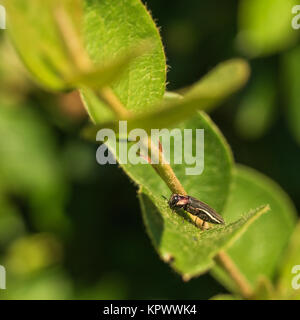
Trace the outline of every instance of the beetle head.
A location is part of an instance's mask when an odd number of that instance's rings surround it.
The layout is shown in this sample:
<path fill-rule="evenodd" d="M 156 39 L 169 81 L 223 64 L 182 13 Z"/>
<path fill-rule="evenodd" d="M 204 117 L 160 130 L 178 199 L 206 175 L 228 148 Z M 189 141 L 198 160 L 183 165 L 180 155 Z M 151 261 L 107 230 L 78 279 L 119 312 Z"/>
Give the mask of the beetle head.
<path fill-rule="evenodd" d="M 169 205 L 171 209 L 180 208 L 184 207 L 187 203 L 188 202 L 188 198 L 189 197 L 178 194 L 172 194 L 168 202 Z"/>

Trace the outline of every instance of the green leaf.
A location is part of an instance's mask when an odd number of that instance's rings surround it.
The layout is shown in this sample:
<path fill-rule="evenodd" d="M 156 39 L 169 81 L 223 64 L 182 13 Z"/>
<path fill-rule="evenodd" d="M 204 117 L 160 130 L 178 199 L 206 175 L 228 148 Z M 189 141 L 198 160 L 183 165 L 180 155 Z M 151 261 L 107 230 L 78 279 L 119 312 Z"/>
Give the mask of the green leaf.
<path fill-rule="evenodd" d="M 99 99 L 99 97 L 94 90 L 87 88 L 85 88 L 80 90 L 80 95 L 86 110 L 91 120 L 95 123 L 110 121 L 110 120 L 115 118 L 115 115 L 111 108 L 110 108 Z M 90 137 L 89 133 L 83 133 L 84 136 L 89 139 L 95 141 L 96 134 L 93 130 L 94 135 Z M 91 127 L 94 127 L 94 124 L 92 124 Z"/>
<path fill-rule="evenodd" d="M 198 110 L 210 110 L 244 85 L 249 76 L 249 66 L 244 60 L 238 59 L 234 59 L 222 63 L 211 71 L 198 82 L 186 91 L 184 98 L 174 94 L 170 97 L 170 93 L 165 100 L 157 106 L 149 107 L 148 105 L 149 110 L 142 114 L 134 116 L 128 120 L 128 131 L 137 128 L 142 128 L 149 132 L 153 128 L 164 128 L 169 127 L 190 117 Z M 98 130 L 102 128 L 110 128 L 117 131 L 118 125 L 116 120 L 111 122 L 105 122 L 98 126 L 90 127 L 85 130 L 84 135 L 89 138 L 94 138 Z"/>
<path fill-rule="evenodd" d="M 295 209 L 289 198 L 277 184 L 261 174 L 251 169 L 242 166 L 238 166 L 234 175 L 234 179 L 233 188 L 229 198 L 223 215 L 225 219 L 229 223 L 236 220 L 243 212 L 247 212 L 249 208 L 253 208 L 265 204 L 269 204 L 271 209 L 270 213 L 261 218 L 247 230 L 244 234 L 227 252 L 240 271 L 254 288 L 258 280 L 262 276 L 270 280 L 273 280 L 278 263 L 292 231 L 294 227 L 296 214 Z M 213 271 L 213 275 L 228 288 L 232 291 L 237 291 L 237 289 L 232 281 L 220 268 L 216 267 Z"/>
<path fill-rule="evenodd" d="M 87 87 L 91 89 L 99 89 L 106 86 L 110 85 L 119 78 L 133 60 L 147 51 L 147 47 L 145 43 L 145 46 L 141 46 L 138 48 L 131 48 L 128 53 L 122 55 L 112 61 L 107 61 L 104 65 L 95 67 L 94 69 L 86 72 L 81 72 L 72 76 L 66 85 L 71 88 L 76 88 Z"/>
<path fill-rule="evenodd" d="M 67 51 L 55 19 L 55 11 L 59 8 L 65 10 L 79 38 L 82 21 L 82 15 L 81 0 L 34 0 L 30 1 L 24 0 L 6 0 L 4 3 L 7 9 L 8 19 L 8 31 L 20 56 L 27 67 L 38 81 L 44 86 L 53 90 L 61 90 L 65 88 L 65 79 L 71 76 L 74 72 L 74 66 Z"/>
<path fill-rule="evenodd" d="M 293 288 L 293 285 L 300 285 L 300 232 L 300 223 L 299 221 L 293 233 L 288 246 L 285 252 L 281 261 L 279 270 L 278 274 L 279 274 L 277 285 L 277 293 L 280 298 L 287 299 L 295 299 L 300 300 L 300 289 Z"/>
<path fill-rule="evenodd" d="M 140 196 L 145 219 L 151 238 L 156 237 L 153 243 L 164 259 L 168 259 L 170 254 L 174 257 L 176 262 L 172 264 L 176 270 L 184 274 L 186 278 L 202 273 L 213 265 L 213 257 L 219 250 L 227 245 L 242 229 L 248 225 L 246 217 L 224 228 L 217 227 L 207 232 L 203 233 L 197 228 L 177 215 L 172 213 L 162 196 L 169 197 L 171 193 L 167 186 L 152 167 L 148 164 L 120 164 L 132 180 L 142 188 Z M 172 168 L 185 189 L 187 193 L 207 203 L 221 214 L 229 193 L 231 178 L 232 159 L 230 151 L 224 139 L 216 127 L 204 113 L 200 113 L 192 118 L 180 124 L 179 129 L 204 129 L 205 137 L 204 149 L 205 161 L 205 167 L 202 175 L 186 175 L 186 164 L 172 164 Z M 261 214 L 261 209 L 249 215 L 250 220 Z M 160 245 L 158 238 L 159 230 L 163 230 L 163 241 Z M 200 240 L 207 239 L 204 245 L 199 246 Z M 182 235 L 181 241 L 175 241 L 173 237 L 178 237 Z M 196 142 L 193 138 L 193 151 L 196 147 Z M 181 248 L 186 247 L 185 251 L 181 254 Z M 173 159 L 173 147 L 170 159 Z M 110 146 L 112 151 L 112 145 L 108 143 Z M 169 242 L 170 237 L 173 241 Z"/>
<path fill-rule="evenodd" d="M 112 87 L 113 91 L 125 107 L 132 112 L 144 111 L 147 106 L 153 105 L 162 99 L 165 90 L 166 68 L 165 57 L 161 40 L 157 29 L 150 15 L 140 0 L 126 0 L 122 1 L 114 0 L 85 0 L 84 31 L 87 50 L 93 62 L 100 65 L 105 61 L 109 61 L 117 56 L 127 48 L 131 48 L 145 41 L 151 43 L 152 51 L 137 59 L 130 67 Z M 101 116 L 101 112 L 105 105 L 97 101 L 95 106 L 90 99 L 84 99 L 90 115 L 98 115 L 92 120 L 99 123 Z M 85 98 L 85 91 L 83 95 Z"/>
<path fill-rule="evenodd" d="M 299 75 L 300 73 L 300 46 L 297 47 L 284 54 L 282 60 L 282 64 L 283 80 L 284 87 L 286 94 L 286 105 L 287 117 L 289 124 L 291 130 L 294 136 L 298 143 L 300 143 L 300 93 L 299 95 L 300 79 Z"/>
<path fill-rule="evenodd" d="M 119 78 L 129 64 L 135 58 L 145 52 L 135 45 L 135 49 L 132 47 L 130 51 L 125 54 L 119 54 L 113 60 L 110 56 L 99 65 L 93 66 L 84 50 L 81 32 L 83 23 L 82 0 L 77 0 L 73 1 L 67 0 L 60 1 L 56 0 L 34 0 L 30 2 L 22 0 L 13 0 L 8 3 L 8 12 L 11 22 L 9 28 L 12 39 L 18 51 L 24 62 L 39 82 L 50 89 L 57 90 L 63 90 L 87 86 L 98 89 L 104 86 L 110 85 L 114 81 Z M 59 10 L 64 10 L 64 16 L 58 17 Z M 30 50 L 27 50 L 29 40 L 31 44 Z M 83 62 L 78 63 L 78 59 L 82 59 Z"/>
<path fill-rule="evenodd" d="M 293 17 L 292 12 L 292 7 L 298 4 L 296 0 L 241 0 L 238 14 L 239 26 L 238 44 L 242 51 L 252 57 L 272 54 L 285 49 L 297 41 L 297 31 L 293 30 L 291 23 Z"/>
<path fill-rule="evenodd" d="M 200 199 L 207 203 L 219 212 L 221 212 L 225 204 L 229 191 L 231 179 L 232 161 L 232 155 L 228 145 L 216 126 L 205 113 L 199 112 L 194 117 L 179 124 L 177 128 L 181 130 L 182 138 L 184 129 L 191 129 L 195 135 L 195 129 L 204 129 L 204 169 L 201 175 L 186 175 L 186 168 L 192 168 L 196 165 L 178 164 L 173 164 L 174 154 L 174 146 L 171 142 L 170 155 L 171 165 L 176 175 L 188 194 Z M 128 175 L 137 185 L 142 186 L 158 197 L 164 196 L 169 197 L 171 192 L 165 183 L 155 171 L 150 164 L 121 164 L 121 166 Z M 192 139 L 192 149 L 194 153 L 196 149 L 196 139 Z M 115 154 L 109 141 L 107 143 L 114 155 Z M 133 143 L 128 143 L 128 150 L 132 147 Z M 120 141 L 117 145 L 116 151 L 119 150 Z M 119 151 L 116 155 L 117 161 L 119 158 Z M 190 156 L 189 152 L 186 152 L 186 156 Z M 184 154 L 183 148 L 181 153 Z"/>
<path fill-rule="evenodd" d="M 262 72 L 253 75 L 253 81 L 245 93 L 242 99 L 241 104 L 238 109 L 235 122 L 237 130 L 240 136 L 247 139 L 255 139 L 259 138 L 268 130 L 274 119 L 275 99 L 275 94 L 276 90 L 273 72 L 268 71 Z"/>
<path fill-rule="evenodd" d="M 146 226 L 149 235 L 155 248 L 163 260 L 170 263 L 175 270 L 183 275 L 184 280 L 188 280 L 192 277 L 197 276 L 209 270 L 214 264 L 213 258 L 217 255 L 218 252 L 229 247 L 248 227 L 248 226 L 262 214 L 267 211 L 268 207 L 262 207 L 254 211 L 235 222 L 222 226 L 218 226 L 206 231 L 200 231 L 197 227 L 185 220 L 180 216 L 173 213 L 166 202 L 159 197 L 155 196 L 142 187 L 139 195 L 143 216 Z"/>

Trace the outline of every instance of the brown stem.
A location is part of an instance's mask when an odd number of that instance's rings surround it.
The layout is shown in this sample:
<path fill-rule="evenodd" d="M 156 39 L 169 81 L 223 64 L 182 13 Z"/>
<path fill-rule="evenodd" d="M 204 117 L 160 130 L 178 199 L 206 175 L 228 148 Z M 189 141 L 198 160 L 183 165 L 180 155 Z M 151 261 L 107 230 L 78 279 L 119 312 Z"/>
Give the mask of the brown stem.
<path fill-rule="evenodd" d="M 232 260 L 225 251 L 220 251 L 216 257 L 215 259 L 218 264 L 224 269 L 235 283 L 239 290 L 241 295 L 245 298 L 248 299 L 252 297 L 253 295 L 253 290 L 245 277 L 241 274 L 239 270 Z"/>
<path fill-rule="evenodd" d="M 165 160 L 162 148 L 159 142 L 159 145 L 154 144 L 150 137 L 149 137 L 147 142 L 144 142 L 145 145 L 147 143 L 150 147 L 151 155 L 158 160 L 158 164 L 151 164 L 152 166 L 164 181 L 172 192 L 172 193 L 176 193 L 186 195 L 187 193 L 177 177 L 170 164 Z M 199 227 L 205 229 L 209 227 L 204 221 L 197 217 L 187 212 L 190 219 Z"/>
<path fill-rule="evenodd" d="M 86 52 L 83 47 L 78 35 L 75 30 L 71 20 L 64 10 L 62 8 L 58 8 L 54 13 L 58 26 L 71 58 L 78 68 L 80 70 L 84 72 L 88 71 L 91 68 L 92 64 Z M 166 163 L 161 146 L 154 146 L 150 137 L 149 140 L 143 143 L 150 145 L 150 149 L 158 158 L 158 164 L 152 164 L 153 167 L 165 182 L 168 186 L 172 193 L 176 193 L 186 195 L 187 193 L 176 176 L 170 164 Z M 215 258 L 218 263 L 224 268 L 236 284 L 240 291 L 241 295 L 245 298 L 249 298 L 252 296 L 253 292 L 251 287 L 245 278 L 240 272 L 229 256 L 222 250 Z M 116 96 L 110 87 L 105 87 L 99 91 L 101 99 L 109 105 L 119 119 L 124 119 L 128 118 L 132 115 L 123 105 Z M 190 218 L 199 226 L 203 227 L 203 221 L 200 219 L 188 213 Z"/>

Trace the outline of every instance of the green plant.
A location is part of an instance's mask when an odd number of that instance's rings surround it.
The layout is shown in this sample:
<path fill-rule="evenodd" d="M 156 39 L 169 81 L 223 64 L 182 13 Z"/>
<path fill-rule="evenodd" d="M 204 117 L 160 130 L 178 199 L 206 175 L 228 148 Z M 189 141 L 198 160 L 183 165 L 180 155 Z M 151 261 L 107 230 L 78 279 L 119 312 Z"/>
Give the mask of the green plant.
<path fill-rule="evenodd" d="M 48 89 L 59 92 L 74 89 L 80 90 L 87 111 L 93 124 L 87 127 L 82 134 L 95 141 L 95 133 L 102 128 L 117 128 L 119 120 L 128 120 L 128 130 L 138 127 L 148 131 L 152 128 L 176 127 L 181 130 L 201 128 L 205 130 L 205 170 L 201 176 L 187 176 L 183 165 L 164 164 L 162 150 L 154 150 L 160 162 L 155 165 L 122 165 L 123 170 L 136 183 L 143 217 L 147 231 L 158 254 L 187 280 L 209 271 L 232 292 L 231 298 L 288 298 L 295 294 L 280 288 L 289 275 L 285 267 L 278 270 L 280 260 L 295 226 L 295 209 L 285 193 L 274 183 L 255 171 L 235 164 L 229 147 L 221 133 L 206 113 L 221 103 L 245 84 L 249 76 L 249 66 L 245 60 L 233 59 L 220 64 L 190 88 L 186 88 L 181 96 L 166 92 L 166 61 L 159 33 L 149 13 L 139 0 L 114 1 L 110 0 L 92 1 L 46 0 L 10 0 L 5 3 L 10 17 L 9 30 L 11 38 L 21 58 L 38 83 Z M 173 214 L 161 196 L 168 196 L 172 193 L 190 194 L 206 202 L 225 217 L 227 225 L 202 231 L 192 223 L 193 217 L 187 214 L 184 220 L 180 216 Z M 290 248 L 289 265 L 296 264 L 296 256 Z M 278 272 L 279 285 L 275 287 L 275 277 Z M 28 39 L 32 45 L 28 49 Z M 294 238 L 291 245 L 298 242 Z"/>

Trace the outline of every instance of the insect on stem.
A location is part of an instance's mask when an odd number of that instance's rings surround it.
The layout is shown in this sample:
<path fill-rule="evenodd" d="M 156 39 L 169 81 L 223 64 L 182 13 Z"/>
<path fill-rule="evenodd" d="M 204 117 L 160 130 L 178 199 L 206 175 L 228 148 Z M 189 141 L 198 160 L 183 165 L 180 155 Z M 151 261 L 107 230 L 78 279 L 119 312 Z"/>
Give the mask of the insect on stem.
<path fill-rule="evenodd" d="M 214 224 L 225 224 L 224 219 L 212 208 L 205 203 L 197 199 L 187 195 L 176 194 L 172 194 L 168 202 L 169 206 L 172 210 L 181 208 L 193 215 L 196 216 L 195 223 L 197 223 L 197 219 L 199 218 L 203 221 L 201 227 L 204 227 L 205 221 Z"/>

